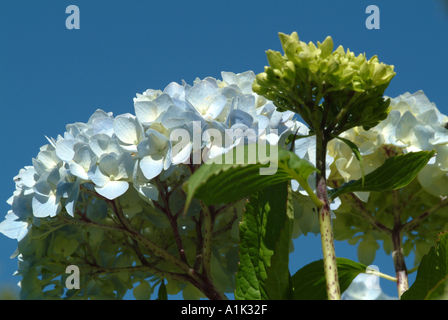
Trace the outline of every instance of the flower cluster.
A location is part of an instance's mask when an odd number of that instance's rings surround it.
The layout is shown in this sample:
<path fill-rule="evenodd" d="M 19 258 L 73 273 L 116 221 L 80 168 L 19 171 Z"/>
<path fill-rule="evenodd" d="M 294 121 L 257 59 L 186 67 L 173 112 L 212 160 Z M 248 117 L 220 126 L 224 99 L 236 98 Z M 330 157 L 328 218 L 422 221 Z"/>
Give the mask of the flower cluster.
<path fill-rule="evenodd" d="M 53 277 L 63 274 L 66 266 L 72 264 L 83 267 L 84 271 L 94 275 L 108 267 L 123 268 L 142 263 L 142 255 L 161 270 L 169 272 L 179 271 L 177 267 L 162 261 L 148 248 L 135 248 L 121 228 L 134 230 L 168 252 L 175 252 L 183 245 L 182 253 L 190 265 L 196 264 L 198 233 L 201 227 L 200 204 L 192 204 L 185 217 L 179 218 L 186 196 L 179 186 L 201 165 L 193 160 L 198 153 L 204 161 L 223 153 L 241 143 L 255 142 L 263 137 L 271 143 L 285 146 L 285 139 L 301 127 L 299 134 L 308 135 L 307 127 L 294 119 L 292 111 L 278 112 L 274 105 L 251 91 L 255 74 L 250 71 L 239 74 L 223 72 L 221 81 L 213 78 L 196 79 L 192 85 L 171 83 L 163 91 L 150 89 L 134 98 L 135 115 L 127 113 L 116 116 L 98 109 L 85 124 L 80 122 L 67 125 L 66 132 L 55 139 L 48 138 L 49 144 L 41 147 L 37 157 L 14 178 L 16 189 L 8 202 L 12 207 L 0 227 L 0 233 L 19 241 L 19 246 L 14 256 L 20 258 L 17 274 L 24 277 L 21 284 L 21 298 L 55 298 L 63 294 L 65 275 L 59 282 Z M 239 240 L 238 225 L 245 202 L 231 207 L 216 207 L 214 249 L 212 260 L 212 275 L 222 292 L 231 292 L 238 259 L 237 244 Z M 141 285 L 133 293 L 154 289 L 147 284 L 148 277 L 159 284 L 163 277 L 142 272 L 128 273 L 109 273 L 107 277 L 98 277 L 86 284 L 90 297 L 120 297 L 139 280 Z M 297 154 L 313 163 L 314 153 L 312 138 L 297 139 L 294 150 Z M 174 294 L 183 289 L 184 295 L 189 298 L 201 296 L 196 288 L 171 279 L 167 285 L 168 293 Z M 182 129 L 194 139 L 180 142 L 171 136 L 178 129 Z M 300 226 L 297 219 L 294 231 L 296 236 L 309 231 L 311 227 L 304 223 Z M 297 218 L 315 215 L 310 205 L 309 210 L 297 214 Z M 213 139 L 217 135 L 208 134 L 212 129 L 222 134 L 223 139 Z M 266 138 L 274 129 L 279 134 L 274 140 Z M 228 128 L 240 133 L 228 138 Z M 295 198 L 305 202 L 306 197 L 297 192 Z M 45 285 L 56 285 L 54 290 L 44 291 Z M 247 136 L 247 130 L 254 130 L 255 135 Z M 116 213 L 121 211 L 128 223 Z"/>
<path fill-rule="evenodd" d="M 56 139 L 49 139 L 50 144 L 43 146 L 31 166 L 23 168 L 15 178 L 16 190 L 9 202 L 14 209 L 8 213 L 7 220 L 16 223 L 16 227 L 1 228 L 12 238 L 22 239 L 26 232 L 25 225 L 33 224 L 30 218 L 54 217 L 64 208 L 69 215 L 74 215 L 81 185 L 90 186 L 100 195 L 110 200 L 117 198 L 124 194 L 131 185 L 145 198 L 149 201 L 158 199 L 158 191 L 152 180 L 160 175 L 163 180 L 175 173 L 178 164 L 189 162 L 194 143 L 188 143 L 184 149 L 173 156 L 172 149 L 175 144 L 170 139 L 170 133 L 177 128 L 184 128 L 191 131 L 193 122 L 199 123 L 200 148 L 206 155 L 215 150 L 214 156 L 224 152 L 225 148 L 213 141 L 207 141 L 206 130 L 212 128 L 217 129 L 225 136 L 225 129 L 232 128 L 262 130 L 278 129 L 280 136 L 292 126 L 292 113 L 278 113 L 272 104 L 266 102 L 264 98 L 252 93 L 251 86 L 255 76 L 251 71 L 236 75 L 229 72 L 223 72 L 223 81 L 218 81 L 212 78 L 201 80 L 197 79 L 193 86 L 172 83 L 166 87 L 164 91 L 148 90 L 134 99 L 135 115 L 127 113 L 115 117 L 110 113 L 98 110 L 92 115 L 87 123 L 76 123 L 67 125 L 67 131 Z"/>
<path fill-rule="evenodd" d="M 448 194 L 448 188 L 444 182 L 445 176 L 448 171 L 448 164 L 445 155 L 448 151 L 448 131 L 446 127 L 448 117 L 440 113 L 435 104 L 430 102 L 421 90 L 413 94 L 406 93 L 396 98 L 392 99 L 390 104 L 391 108 L 387 118 L 374 127 L 367 131 L 360 127 L 352 128 L 339 136 L 354 142 L 357 146 L 363 158 L 363 163 L 365 174 L 372 172 L 384 163 L 385 159 L 398 154 L 404 154 L 411 152 L 437 150 L 437 154 L 419 174 L 418 178 L 424 189 L 435 196 L 444 196 Z M 349 147 L 342 141 L 335 139 L 329 143 L 330 154 L 336 159 L 335 164 L 337 171 L 345 182 L 361 179 L 362 174 L 360 165 Z"/>
<path fill-rule="evenodd" d="M 448 117 L 440 113 L 435 104 L 430 102 L 421 90 L 413 94 L 407 93 L 390 100 L 391 109 L 387 118 L 374 127 L 367 131 L 360 127 L 354 127 L 339 136 L 355 143 L 361 153 L 364 173 L 369 174 L 382 165 L 390 157 L 411 152 L 437 150 L 437 155 L 418 173 L 418 178 L 400 191 L 400 205 L 406 205 L 406 209 L 401 212 L 402 221 L 417 217 L 437 204 L 442 196 L 448 195 L 446 155 L 448 151 L 448 130 L 446 126 Z M 391 250 L 390 239 L 361 219 L 345 213 L 352 213 L 353 209 L 360 206 L 356 199 L 345 196 L 341 206 L 337 212 L 338 218 L 334 224 L 336 240 L 349 240 L 349 244 L 355 244 L 361 239 L 358 249 L 358 259 L 367 265 L 372 262 L 379 247 L 377 240 L 384 240 L 384 250 L 389 254 Z M 436 231 L 445 230 L 448 226 L 446 209 L 440 209 L 428 219 L 410 232 L 405 233 L 404 251 L 406 256 L 415 248 L 415 264 L 419 263 L 422 256 L 436 240 Z M 335 159 L 328 185 L 338 187 L 343 183 L 360 179 L 362 175 L 361 165 L 350 148 L 339 139 L 333 139 L 328 146 L 330 155 Z M 393 228 L 393 201 L 391 193 L 379 193 L 357 192 L 356 196 L 364 202 L 363 207 L 386 227 Z"/>

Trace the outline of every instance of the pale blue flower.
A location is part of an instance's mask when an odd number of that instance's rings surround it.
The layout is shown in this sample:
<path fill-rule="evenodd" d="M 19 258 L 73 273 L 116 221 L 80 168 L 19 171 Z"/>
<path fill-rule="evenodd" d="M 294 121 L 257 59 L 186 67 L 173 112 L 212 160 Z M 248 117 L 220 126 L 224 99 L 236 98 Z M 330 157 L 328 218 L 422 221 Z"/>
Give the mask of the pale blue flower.
<path fill-rule="evenodd" d="M 216 119 L 221 113 L 227 102 L 226 97 L 219 93 L 218 87 L 216 87 L 210 82 L 206 80 L 203 80 L 194 85 L 188 92 L 186 95 L 186 100 L 189 105 L 201 115 L 207 121 L 211 121 Z"/>
<path fill-rule="evenodd" d="M 253 94 L 252 87 L 252 85 L 255 79 L 255 73 L 252 71 L 248 71 L 241 73 L 237 74 L 230 72 L 221 72 L 221 76 L 222 76 L 224 82 L 228 85 L 235 85 L 240 89 L 243 94 Z"/>
<path fill-rule="evenodd" d="M 123 152 L 118 140 L 116 138 L 112 138 L 109 136 L 105 134 L 98 134 L 93 136 L 92 135 L 89 145 L 91 149 L 95 154 L 98 158 L 102 156 L 104 154 L 114 153 L 118 155 L 122 153 Z"/>
<path fill-rule="evenodd" d="M 94 165 L 88 172 L 89 177 L 95 185 L 95 190 L 101 195 L 110 200 L 112 200 L 124 194 L 129 187 L 129 182 L 132 178 L 134 163 L 131 154 L 125 153 L 118 155 L 114 153 L 106 154 L 100 157 L 98 165 Z"/>
<path fill-rule="evenodd" d="M 398 298 L 389 296 L 384 293 L 379 285 L 379 277 L 375 275 L 363 273 L 360 273 L 352 282 L 345 292 L 342 294 L 341 299 L 344 300 L 398 300 Z"/>
<path fill-rule="evenodd" d="M 150 128 L 146 133 L 146 138 L 137 146 L 138 150 L 138 154 L 140 158 L 139 163 L 141 169 L 144 175 L 147 179 L 152 179 L 160 174 L 163 170 L 167 170 L 171 164 L 171 143 L 166 136 Z"/>
<path fill-rule="evenodd" d="M 40 226 L 40 219 L 34 216 L 33 217 L 32 205 L 32 201 L 34 194 L 25 194 L 22 192 L 13 196 L 8 202 L 12 206 L 12 210 L 9 210 L 6 216 L 4 221 L 0 225 L 0 232 L 6 236 L 12 239 L 17 239 L 17 241 L 21 241 L 26 235 L 29 231 L 32 225 Z"/>
<path fill-rule="evenodd" d="M 33 189 L 32 189 L 39 177 L 38 173 L 37 172 L 33 166 L 26 166 L 25 168 L 21 169 L 20 170 L 18 175 L 13 178 L 16 184 L 16 189 L 25 191 L 26 193 L 28 189 L 30 192 L 34 193 Z"/>
<path fill-rule="evenodd" d="M 175 104 L 169 95 L 165 93 L 163 93 L 153 100 L 138 100 L 134 103 L 135 113 L 138 119 L 144 126 L 149 127 L 152 123 L 156 122 L 161 123 L 161 117 L 166 110 L 170 106 Z"/>
<path fill-rule="evenodd" d="M 76 206 L 79 196 L 81 183 L 86 182 L 82 178 L 72 175 L 69 169 L 66 169 L 61 175 L 61 179 L 57 185 L 57 191 L 60 196 L 65 199 L 65 208 L 68 214 L 73 217 L 75 212 Z"/>
<path fill-rule="evenodd" d="M 39 218 L 52 217 L 56 216 L 60 211 L 62 207 L 60 200 L 61 200 L 61 195 L 57 191 L 57 186 L 60 179 L 60 174 L 59 167 L 55 167 L 49 172 L 45 172 L 39 179 L 33 187 L 35 194 L 32 200 L 32 207 L 34 216 Z"/>
<path fill-rule="evenodd" d="M 137 146 L 145 137 L 143 125 L 142 125 L 137 117 L 127 113 L 127 114 L 117 116 L 114 121 L 114 132 L 117 138 L 122 142 L 121 147 L 125 150 L 132 153 L 137 153 Z"/>
<path fill-rule="evenodd" d="M 5 220 L 0 223 L 0 232 L 6 236 L 12 239 L 17 239 L 18 242 L 27 234 L 32 225 L 32 224 L 27 221 L 27 219 L 24 221 L 14 214 L 12 210 L 9 210 L 7 215 L 5 216 Z"/>
<path fill-rule="evenodd" d="M 138 162 L 136 162 L 134 167 L 133 176 L 133 184 L 135 189 L 143 196 L 142 198 L 146 201 L 150 202 L 152 200 L 158 200 L 159 192 L 155 184 L 152 183 L 151 180 L 146 178 L 143 173 L 140 167 Z"/>
<path fill-rule="evenodd" d="M 97 157 L 91 149 L 89 145 L 82 143 L 76 143 L 74 147 L 75 154 L 73 158 L 74 159 L 69 162 L 69 166 L 71 174 L 83 180 L 90 181 L 89 177 L 87 173 L 90 169 L 97 161 Z"/>
<path fill-rule="evenodd" d="M 172 82 L 165 88 L 163 92 L 169 95 L 177 107 L 183 110 L 186 110 L 185 93 L 185 82 L 184 85 L 180 85 L 174 82 Z"/>

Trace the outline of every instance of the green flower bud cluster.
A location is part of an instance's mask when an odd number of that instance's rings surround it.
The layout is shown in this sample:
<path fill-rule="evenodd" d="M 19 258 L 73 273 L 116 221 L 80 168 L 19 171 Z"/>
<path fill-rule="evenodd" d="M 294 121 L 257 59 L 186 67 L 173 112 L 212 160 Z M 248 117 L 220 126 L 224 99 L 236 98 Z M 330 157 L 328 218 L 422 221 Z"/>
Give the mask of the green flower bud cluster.
<path fill-rule="evenodd" d="M 293 32 L 290 36 L 279 32 L 280 40 L 285 54 L 271 50 L 266 51 L 269 66 L 265 67 L 264 72 L 257 75 L 252 88 L 255 93 L 262 95 L 273 102 L 280 111 L 290 110 L 297 113 L 314 129 L 317 121 L 335 135 L 355 126 L 363 126 L 367 129 L 374 126 L 387 117 L 389 106 L 389 101 L 382 98 L 383 94 L 391 80 L 395 76 L 394 67 L 380 62 L 375 55 L 368 61 L 363 53 L 356 56 L 353 52 L 340 46 L 333 52 L 333 41 L 331 37 L 327 37 L 322 43 L 317 42 L 317 46 L 311 42 L 307 44 L 299 40 L 297 33 Z"/>

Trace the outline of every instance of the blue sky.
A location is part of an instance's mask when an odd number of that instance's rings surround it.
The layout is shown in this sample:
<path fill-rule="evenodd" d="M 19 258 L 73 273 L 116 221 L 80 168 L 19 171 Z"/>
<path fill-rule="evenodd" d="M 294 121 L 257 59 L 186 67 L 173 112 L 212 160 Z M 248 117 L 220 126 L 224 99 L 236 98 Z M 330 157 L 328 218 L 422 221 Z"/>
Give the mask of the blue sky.
<path fill-rule="evenodd" d="M 134 113 L 133 96 L 150 88 L 163 90 L 171 81 L 192 83 L 196 77 L 203 78 L 209 76 L 221 79 L 221 71 L 243 72 L 249 70 L 259 73 L 267 63 L 264 50 L 272 49 L 281 51 L 278 32 L 290 33 L 297 30 L 301 41 L 322 41 L 330 34 L 336 46 L 342 45 L 357 54 L 365 52 L 367 57 L 378 55 L 380 61 L 394 65 L 397 73 L 386 92 L 388 96 L 395 97 L 406 92 L 423 91 L 442 113 L 448 114 L 446 97 L 448 66 L 445 59 L 448 48 L 448 8 L 444 7 L 441 0 L 412 1 L 286 1 L 239 0 L 215 1 L 192 0 L 188 1 L 114 1 L 61 1 L 0 1 L 0 103 L 3 117 L 0 133 L 3 137 L 0 173 L 0 193 L 5 201 L 0 202 L 1 221 L 10 208 L 6 201 L 14 190 L 13 178 L 23 166 L 30 165 L 42 145 L 47 143 L 45 136 L 54 137 L 64 132 L 66 124 L 87 121 L 91 114 L 98 108 L 115 114 Z M 291 256 L 291 272 L 321 257 L 320 236 L 300 236 L 295 243 L 296 249 Z M 16 241 L 0 235 L 0 288 L 7 284 L 14 286 L 21 279 L 11 276 L 17 267 L 17 260 L 8 259 L 18 245 Z M 370 30 L 365 27 L 367 5 L 376 4 L 380 10 L 380 30 Z M 75 4 L 80 9 L 80 29 L 68 30 L 65 25 L 67 6 Z M 374 263 L 385 273 L 394 275 L 392 258 L 379 249 Z M 336 242 L 336 255 L 356 260 L 356 247 Z M 396 284 L 381 279 L 380 284 L 388 295 L 396 296 Z M 407 259 L 408 266 L 412 268 L 413 256 Z"/>

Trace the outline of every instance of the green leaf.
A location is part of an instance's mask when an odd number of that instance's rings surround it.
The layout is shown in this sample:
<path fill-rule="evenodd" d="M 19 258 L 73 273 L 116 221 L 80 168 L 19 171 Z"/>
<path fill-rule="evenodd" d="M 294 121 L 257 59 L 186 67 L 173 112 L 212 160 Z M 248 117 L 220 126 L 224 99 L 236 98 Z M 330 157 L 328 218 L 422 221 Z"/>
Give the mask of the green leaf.
<path fill-rule="evenodd" d="M 426 300 L 448 300 L 448 276 L 442 280 L 431 290 L 429 292 L 425 299 Z"/>
<path fill-rule="evenodd" d="M 268 217 L 267 223 L 270 224 L 272 219 L 273 226 L 268 225 L 266 236 L 268 243 L 275 243 L 274 255 L 271 258 L 270 265 L 267 269 L 267 279 L 265 284 L 270 300 L 293 300 L 293 295 L 291 277 L 289 271 L 289 262 L 290 246 L 292 238 L 294 219 L 294 212 L 291 185 L 287 182 L 267 189 L 271 205 L 275 208 Z M 284 193 L 286 188 L 287 199 L 284 195 L 279 195 L 278 193 Z M 276 193 L 271 188 L 281 191 Z"/>
<path fill-rule="evenodd" d="M 157 300 L 168 300 L 166 287 L 163 279 L 159 287 L 158 294 L 158 296 Z"/>
<path fill-rule="evenodd" d="M 363 187 L 361 179 L 356 181 L 351 182 L 344 184 L 339 188 L 331 190 L 329 193 L 330 198 L 334 199 L 342 194 L 356 192 L 360 191 L 369 192 L 375 191 L 380 192 L 390 191 L 404 187 L 410 183 L 419 172 L 428 162 L 434 155 L 436 151 L 432 150 L 433 151 L 427 151 L 413 152 L 402 155 L 400 155 L 387 159 L 385 163 L 374 171 L 365 176 L 365 181 Z"/>
<path fill-rule="evenodd" d="M 435 247 L 432 247 L 428 253 L 422 259 L 417 274 L 416 279 L 412 286 L 405 292 L 403 294 L 401 298 L 403 300 L 412 300 L 435 299 L 438 297 L 446 297 L 446 285 L 448 274 L 448 231 L 440 234 Z"/>
<path fill-rule="evenodd" d="M 362 174 L 362 180 L 361 187 L 364 187 L 365 178 L 365 174 L 362 159 L 362 157 L 358 148 L 352 141 L 333 135 L 332 134 L 333 137 L 338 139 L 342 141 L 347 144 L 347 146 L 351 149 L 359 163 L 361 168 Z"/>
<path fill-rule="evenodd" d="M 240 262 L 236 276 L 235 300 L 283 300 L 292 299 L 292 291 L 288 266 L 289 262 L 289 248 L 292 236 L 293 220 L 293 213 L 291 189 L 288 182 L 284 182 L 278 185 L 269 187 L 251 195 L 250 200 L 247 204 L 240 227 Z"/>
<path fill-rule="evenodd" d="M 151 287 L 149 283 L 145 280 L 141 280 L 139 285 L 133 289 L 133 293 L 134 297 L 138 300 L 149 300 L 151 296 Z"/>
<path fill-rule="evenodd" d="M 79 245 L 79 242 L 74 238 L 73 238 L 69 240 L 67 246 L 64 251 L 64 256 L 68 257 L 69 256 L 70 256 L 75 252 Z"/>
<path fill-rule="evenodd" d="M 183 186 L 187 194 L 185 213 L 194 197 L 202 200 L 207 205 L 211 205 L 234 202 L 252 194 L 269 186 L 294 179 L 306 190 L 314 202 L 322 206 L 322 202 L 317 197 L 309 186 L 307 181 L 310 174 L 318 170 L 306 160 L 300 158 L 294 153 L 275 146 L 270 148 L 270 156 L 268 157 L 261 152 L 258 144 L 245 145 L 241 148 L 244 153 L 244 160 L 237 156 L 239 151 L 231 150 L 233 157 L 228 153 L 213 159 L 214 162 L 220 159 L 221 164 L 214 163 L 210 164 L 203 164 L 189 179 Z M 271 174 L 262 175 L 260 169 L 269 170 Z M 254 156 L 254 161 L 249 162 L 248 155 Z M 266 145 L 266 149 L 269 150 L 269 145 Z"/>
<path fill-rule="evenodd" d="M 294 289 L 294 296 L 295 300 L 327 300 L 326 282 L 325 277 L 323 260 L 319 260 L 311 263 L 298 270 L 292 277 L 292 281 Z M 367 266 L 345 258 L 336 258 L 337 262 L 340 290 L 342 294 L 349 286 L 358 274 L 366 272 Z"/>
<path fill-rule="evenodd" d="M 291 134 L 287 137 L 285 141 L 285 145 L 289 145 L 292 142 L 291 147 L 289 151 L 293 151 L 294 144 L 295 140 L 306 138 L 308 138 L 313 136 L 316 134 L 312 133 L 307 135 L 299 135 L 297 134 L 299 129 L 298 128 L 295 134 Z"/>

